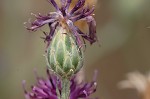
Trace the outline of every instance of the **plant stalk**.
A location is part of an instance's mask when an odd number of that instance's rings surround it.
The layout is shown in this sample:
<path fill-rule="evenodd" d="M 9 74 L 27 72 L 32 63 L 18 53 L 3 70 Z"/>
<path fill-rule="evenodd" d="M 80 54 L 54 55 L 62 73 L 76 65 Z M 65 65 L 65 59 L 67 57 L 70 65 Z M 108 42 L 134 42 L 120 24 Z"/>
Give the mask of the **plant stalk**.
<path fill-rule="evenodd" d="M 70 83 L 69 79 L 65 78 L 63 78 L 62 81 L 62 88 L 61 95 L 61 99 L 69 99 L 70 93 Z"/>

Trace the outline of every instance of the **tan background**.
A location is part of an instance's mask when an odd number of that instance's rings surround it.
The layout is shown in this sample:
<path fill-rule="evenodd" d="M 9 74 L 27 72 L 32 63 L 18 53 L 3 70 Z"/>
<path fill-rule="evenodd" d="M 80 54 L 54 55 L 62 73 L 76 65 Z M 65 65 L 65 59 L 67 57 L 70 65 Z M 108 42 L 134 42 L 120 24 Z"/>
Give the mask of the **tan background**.
<path fill-rule="evenodd" d="M 97 28 L 97 33 L 100 39 L 101 47 L 98 47 L 98 43 L 91 46 L 88 45 L 87 49 L 85 53 L 85 75 L 89 81 L 91 77 L 92 79 L 92 74 L 95 69 L 99 69 L 98 82 L 98 90 L 94 96 L 98 96 L 101 99 L 140 99 L 138 95 L 135 90 L 121 90 L 117 87 L 117 83 L 125 78 L 125 74 L 129 72 L 137 70 L 144 73 L 150 71 L 150 27 L 150 8 L 150 0 L 98 0 L 98 2 L 95 14 L 96 14 Z M 45 75 L 45 59 L 43 55 L 44 53 L 45 45 L 41 39 L 38 38 L 43 35 L 40 31 L 33 33 L 29 33 L 23 26 L 23 22 L 27 21 L 31 16 L 30 14 L 31 12 L 44 14 L 52 10 L 50 5 L 48 4 L 46 0 L 1 0 L 0 3 L 0 99 L 24 99 L 22 86 L 21 83 L 24 78 L 27 82 L 28 89 L 30 85 L 34 84 L 35 78 L 33 71 L 34 68 L 37 68 L 40 75 Z"/>

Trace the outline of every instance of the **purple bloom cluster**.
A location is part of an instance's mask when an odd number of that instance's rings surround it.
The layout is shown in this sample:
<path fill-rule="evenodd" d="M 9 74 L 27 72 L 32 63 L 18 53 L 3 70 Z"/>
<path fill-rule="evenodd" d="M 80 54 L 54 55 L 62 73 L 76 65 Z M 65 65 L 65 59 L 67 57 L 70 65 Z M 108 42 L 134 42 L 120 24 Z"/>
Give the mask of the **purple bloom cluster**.
<path fill-rule="evenodd" d="M 32 89 L 32 91 L 31 92 L 27 92 L 27 90 L 25 88 L 25 82 L 23 82 L 23 85 L 26 99 L 58 99 L 56 88 L 58 88 L 59 93 L 61 94 L 61 89 L 62 89 L 61 85 L 61 81 L 58 77 L 53 74 L 52 75 L 48 69 L 47 72 L 48 78 L 46 79 L 42 78 L 38 76 L 37 77 L 37 84 L 31 87 Z M 70 99 L 94 99 L 94 98 L 89 98 L 90 94 L 94 93 L 96 90 L 97 82 L 96 84 L 96 79 L 97 73 L 95 72 L 94 78 L 92 82 L 88 83 L 83 82 L 79 83 L 77 83 L 76 77 L 73 77 L 70 81 L 71 84 L 70 89 Z M 98 99 L 96 97 L 95 99 Z"/>
<path fill-rule="evenodd" d="M 94 4 L 93 7 L 91 9 L 87 6 L 83 6 L 85 5 L 85 0 L 78 0 L 78 1 L 75 5 L 70 11 L 69 9 L 70 5 L 72 1 L 73 0 L 61 0 L 61 7 L 58 7 L 58 6 L 55 1 L 56 0 L 48 0 L 48 2 L 49 2 L 55 7 L 56 11 L 57 12 L 51 12 L 46 15 L 37 14 L 39 15 L 34 14 L 32 15 L 35 15 L 36 19 L 35 21 L 31 22 L 31 26 L 27 27 L 28 30 L 35 31 L 39 28 L 45 25 L 45 24 L 49 24 L 48 25 L 50 29 L 50 33 L 48 33 L 48 34 L 44 32 L 44 33 L 46 37 L 44 37 L 45 41 L 48 42 L 48 46 L 49 45 L 55 33 L 55 29 L 59 26 L 61 26 L 65 28 L 71 32 L 74 36 L 76 38 L 77 44 L 81 46 L 82 44 L 82 38 L 87 40 L 92 44 L 97 41 L 96 32 L 96 22 L 92 15 L 92 14 L 94 11 Z M 74 23 L 79 20 L 85 20 L 87 22 L 89 29 L 89 33 L 83 33 Z"/>

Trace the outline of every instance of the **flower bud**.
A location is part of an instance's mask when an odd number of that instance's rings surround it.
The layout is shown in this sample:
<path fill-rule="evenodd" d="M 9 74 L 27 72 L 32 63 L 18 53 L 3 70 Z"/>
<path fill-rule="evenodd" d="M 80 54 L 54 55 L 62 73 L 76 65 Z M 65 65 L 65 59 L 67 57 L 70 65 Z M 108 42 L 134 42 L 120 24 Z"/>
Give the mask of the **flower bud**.
<path fill-rule="evenodd" d="M 63 78 L 69 78 L 74 74 L 75 74 L 82 68 L 83 64 L 83 53 L 81 48 L 79 48 L 78 44 L 77 44 L 74 36 L 65 29 L 61 27 L 57 27 L 56 32 L 55 30 L 55 34 L 47 50 L 47 57 L 46 55 L 47 59 L 48 65 L 50 68 L 50 69 Z"/>

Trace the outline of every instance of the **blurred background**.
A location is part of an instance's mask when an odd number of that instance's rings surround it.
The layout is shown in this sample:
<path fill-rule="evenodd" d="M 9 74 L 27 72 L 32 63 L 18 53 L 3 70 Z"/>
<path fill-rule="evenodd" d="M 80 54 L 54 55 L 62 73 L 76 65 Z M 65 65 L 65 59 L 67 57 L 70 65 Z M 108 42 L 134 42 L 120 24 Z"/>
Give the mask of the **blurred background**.
<path fill-rule="evenodd" d="M 97 43 L 91 46 L 87 43 L 88 44 L 87 48 L 85 52 L 85 77 L 86 81 L 90 81 L 92 78 L 94 70 L 96 69 L 100 72 L 97 79 L 98 83 L 98 87 L 97 92 L 93 95 L 99 97 L 99 99 L 141 99 L 140 95 L 134 90 L 128 89 L 122 90 L 117 86 L 119 82 L 125 79 L 125 75 L 129 72 L 136 71 L 140 71 L 141 73 L 145 73 L 150 71 L 150 0 L 97 0 L 96 7 L 95 16 L 97 23 L 97 33 L 101 46 L 99 47 Z M 40 37 L 44 35 L 39 31 L 33 33 L 26 30 L 24 27 L 23 23 L 29 19 L 34 17 L 30 15 L 31 12 L 45 14 L 53 10 L 50 4 L 45 0 L 1 0 L 0 3 L 0 99 L 24 99 L 24 95 L 22 85 L 22 80 L 27 80 L 27 89 L 34 84 L 36 80 L 33 71 L 36 67 L 40 76 L 46 76 L 46 64 L 45 57 L 43 56 L 45 49 L 46 45 Z"/>

